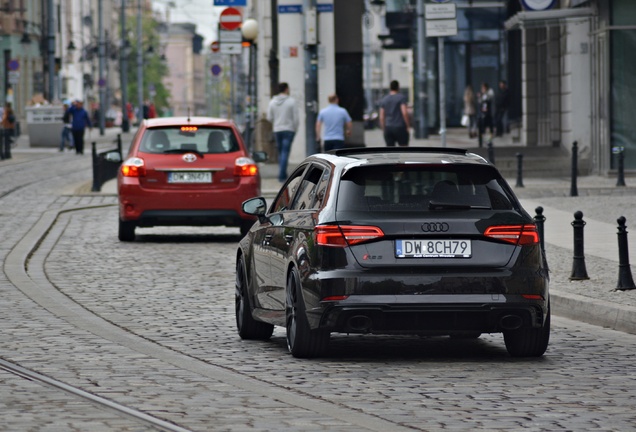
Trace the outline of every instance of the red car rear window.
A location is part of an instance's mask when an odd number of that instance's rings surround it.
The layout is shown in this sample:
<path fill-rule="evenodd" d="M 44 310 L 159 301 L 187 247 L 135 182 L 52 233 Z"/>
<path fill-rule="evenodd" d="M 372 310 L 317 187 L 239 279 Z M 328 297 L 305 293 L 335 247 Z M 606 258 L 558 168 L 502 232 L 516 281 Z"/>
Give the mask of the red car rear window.
<path fill-rule="evenodd" d="M 177 126 L 165 128 L 155 128 L 147 129 L 142 139 L 140 147 L 141 152 L 158 154 L 165 153 L 169 153 L 180 150 L 189 150 L 198 152 L 204 154 L 214 154 L 235 152 L 240 150 L 238 141 L 234 134 L 232 129 L 228 128 L 200 127 L 186 127 Z"/>

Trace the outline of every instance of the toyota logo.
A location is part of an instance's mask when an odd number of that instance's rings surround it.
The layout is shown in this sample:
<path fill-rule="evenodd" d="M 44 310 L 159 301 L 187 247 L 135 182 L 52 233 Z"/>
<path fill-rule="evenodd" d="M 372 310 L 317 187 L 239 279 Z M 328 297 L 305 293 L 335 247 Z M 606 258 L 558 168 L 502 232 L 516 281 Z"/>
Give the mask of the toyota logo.
<path fill-rule="evenodd" d="M 424 223 L 421 227 L 422 231 L 427 232 L 446 232 L 449 230 L 449 226 L 447 223 L 443 222 L 434 222 L 430 223 Z"/>
<path fill-rule="evenodd" d="M 184 154 L 183 157 L 182 157 L 185 162 L 189 162 L 190 163 L 196 161 L 197 159 L 196 155 L 192 153 L 186 153 L 188 154 Z"/>

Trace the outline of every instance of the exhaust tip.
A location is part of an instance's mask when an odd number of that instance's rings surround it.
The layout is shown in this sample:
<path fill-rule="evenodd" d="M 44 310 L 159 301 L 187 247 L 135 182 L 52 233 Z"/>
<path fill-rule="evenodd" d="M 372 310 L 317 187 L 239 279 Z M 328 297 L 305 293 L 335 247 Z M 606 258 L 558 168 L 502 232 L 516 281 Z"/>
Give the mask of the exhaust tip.
<path fill-rule="evenodd" d="M 517 315 L 505 315 L 500 320 L 500 327 L 504 330 L 514 330 L 518 329 L 522 326 L 523 322 L 522 318 Z"/>
<path fill-rule="evenodd" d="M 366 333 L 370 332 L 371 327 L 372 323 L 371 319 L 367 316 L 363 315 L 355 315 L 348 319 L 347 324 L 348 328 L 352 331 Z"/>

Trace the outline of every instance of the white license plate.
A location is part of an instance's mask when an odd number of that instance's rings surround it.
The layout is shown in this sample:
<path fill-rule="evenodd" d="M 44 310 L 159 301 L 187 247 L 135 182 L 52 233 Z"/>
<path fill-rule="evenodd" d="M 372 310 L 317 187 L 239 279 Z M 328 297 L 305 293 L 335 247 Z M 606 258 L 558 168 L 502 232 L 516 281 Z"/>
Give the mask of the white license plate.
<path fill-rule="evenodd" d="M 212 183 L 212 173 L 208 171 L 209 172 L 170 172 L 168 175 L 168 183 Z"/>
<path fill-rule="evenodd" d="M 438 239 L 434 240 L 396 240 L 396 258 L 470 258 L 472 253 L 470 240 L 447 240 Z"/>

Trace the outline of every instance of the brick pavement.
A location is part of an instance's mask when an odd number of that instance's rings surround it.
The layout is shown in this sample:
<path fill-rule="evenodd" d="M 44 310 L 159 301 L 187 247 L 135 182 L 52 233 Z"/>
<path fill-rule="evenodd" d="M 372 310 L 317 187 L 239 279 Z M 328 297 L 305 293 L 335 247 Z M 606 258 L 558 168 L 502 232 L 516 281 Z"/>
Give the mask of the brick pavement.
<path fill-rule="evenodd" d="M 29 263 L 32 277 L 38 279 L 42 297 L 60 296 L 78 301 L 84 310 L 97 315 L 81 326 L 66 312 L 43 308 L 16 290 L 0 274 L 0 343 L 2 356 L 74 384 L 197 430 L 395 430 L 402 426 L 418 430 L 590 430 L 627 430 L 635 425 L 631 399 L 636 383 L 630 373 L 633 337 L 556 319 L 553 340 L 546 358 L 541 361 L 509 360 L 498 336 L 485 335 L 478 341 L 454 344 L 433 338 L 334 337 L 329 357 L 314 362 L 295 361 L 286 354 L 283 330 L 277 329 L 271 342 L 242 342 L 234 334 L 231 260 L 236 239 L 235 230 L 216 229 L 211 232 L 188 228 L 175 243 L 172 229 L 155 229 L 143 233 L 142 241 L 123 245 L 116 240 L 116 208 L 105 207 L 63 213 Z M 43 216 L 67 208 L 115 204 L 113 193 L 72 195 L 59 192 L 81 188 L 86 182 L 87 169 L 70 170 L 66 153 L 41 160 L 41 169 L 52 173 L 48 184 L 20 187 L 20 194 L 6 194 L 0 214 L 1 257 L 5 258 Z M 50 430 L 141 430 L 118 417 L 88 409 L 68 409 L 68 396 L 46 392 L 2 374 L 2 399 L 17 429 Z M 547 245 L 554 286 L 572 264 L 568 249 Z M 610 225 L 609 208 L 620 204 L 593 196 L 583 211 Z M 131 343 L 122 343 L 120 333 L 98 335 L 89 327 L 101 318 L 117 324 L 131 336 Z M 615 278 L 612 261 L 588 254 L 588 272 L 606 271 L 609 286 Z M 557 198 L 546 209 L 576 210 L 586 201 Z M 145 354 L 135 336 L 173 352 Z M 255 380 L 256 393 L 241 387 L 241 375 Z M 181 353 L 204 362 L 202 369 L 187 363 Z M 240 376 L 223 380 L 216 367 Z M 39 412 L 40 404 L 43 412 L 60 410 L 48 418 Z M 12 186 L 1 184 L 0 197 Z M 604 284 L 595 274 L 590 284 Z M 210 362 L 215 372 L 204 372 Z M 596 303 L 596 292 L 588 303 Z M 0 419 L 8 425 L 4 411 Z"/>

